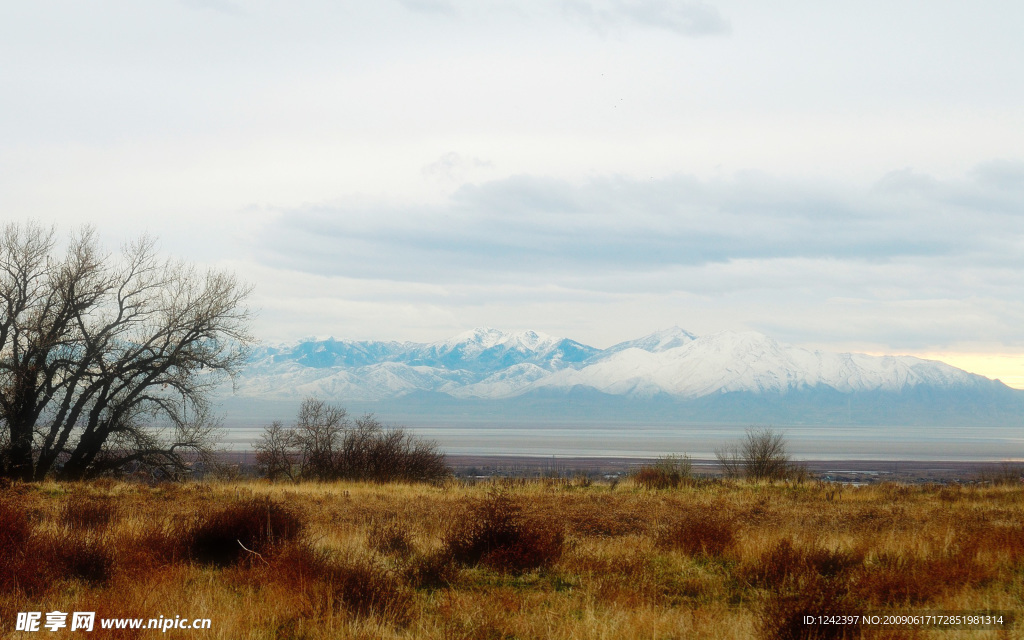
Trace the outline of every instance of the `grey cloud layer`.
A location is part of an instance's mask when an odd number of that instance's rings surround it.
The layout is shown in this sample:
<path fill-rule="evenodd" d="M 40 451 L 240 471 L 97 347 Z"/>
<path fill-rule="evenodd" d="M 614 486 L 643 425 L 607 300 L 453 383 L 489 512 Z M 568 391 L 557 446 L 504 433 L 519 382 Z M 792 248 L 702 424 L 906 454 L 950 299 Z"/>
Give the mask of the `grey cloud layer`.
<path fill-rule="evenodd" d="M 558 180 L 521 176 L 460 188 L 443 207 L 318 206 L 284 212 L 265 232 L 261 254 L 269 264 L 325 275 L 437 283 L 494 280 L 568 282 L 740 261 L 803 259 L 871 262 L 902 261 L 943 264 L 952 259 L 960 268 L 1020 266 L 1024 223 L 1024 165 L 1003 162 L 980 166 L 966 180 L 942 181 L 907 171 L 892 173 L 867 190 L 785 182 L 750 173 L 727 181 L 701 181 L 684 176 L 648 181 L 619 178 L 598 179 L 578 185 Z"/>

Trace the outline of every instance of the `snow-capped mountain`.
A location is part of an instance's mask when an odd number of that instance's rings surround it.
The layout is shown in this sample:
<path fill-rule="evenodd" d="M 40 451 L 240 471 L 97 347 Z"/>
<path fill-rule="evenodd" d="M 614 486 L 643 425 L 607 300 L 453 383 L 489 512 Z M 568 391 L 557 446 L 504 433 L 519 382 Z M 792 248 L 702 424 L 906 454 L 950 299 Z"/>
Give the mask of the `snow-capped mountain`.
<path fill-rule="evenodd" d="M 414 346 L 396 359 L 411 365 L 461 369 L 486 374 L 496 373 L 506 368 L 525 363 L 533 364 L 543 369 L 554 370 L 581 362 L 600 351 L 568 339 L 557 338 L 533 331 L 515 332 L 505 332 L 491 328 L 479 328 L 458 335 L 444 342 Z"/>
<path fill-rule="evenodd" d="M 253 397 L 289 398 L 310 395 L 342 400 L 370 401 L 403 396 L 415 391 L 441 392 L 456 397 L 506 397 L 552 372 L 580 365 L 601 351 L 565 338 L 557 338 L 533 331 L 505 332 L 488 328 L 480 328 L 460 334 L 446 341 L 427 344 L 371 341 L 305 340 L 292 345 L 259 348 L 252 354 L 249 364 L 236 384 L 237 394 Z"/>
<path fill-rule="evenodd" d="M 762 334 L 723 332 L 683 342 L 675 339 L 658 342 L 645 338 L 634 342 L 639 345 L 656 345 L 648 350 L 638 346 L 620 349 L 579 369 L 564 369 L 535 382 L 532 387 L 570 388 L 584 385 L 612 395 L 650 396 L 664 394 L 691 399 L 718 393 L 749 392 L 760 394 L 784 394 L 792 390 L 828 388 L 841 392 L 899 391 L 920 385 L 943 387 L 970 387 L 989 380 L 942 363 L 906 356 L 871 356 L 860 354 L 841 354 L 810 350 L 780 343 Z"/>
<path fill-rule="evenodd" d="M 882 356 L 816 351 L 781 343 L 760 333 L 726 331 L 700 337 L 676 327 L 601 350 L 577 342 L 531 331 L 507 332 L 489 328 L 475 329 L 437 343 L 364 342 L 311 339 L 287 346 L 265 347 L 257 350 L 237 383 L 235 392 L 244 397 L 287 399 L 311 395 L 342 402 L 368 402 L 399 398 L 418 392 L 442 394 L 452 398 L 499 400 L 539 394 L 547 395 L 588 390 L 607 395 L 639 399 L 663 397 L 689 401 L 724 394 L 751 394 L 770 398 L 817 390 L 841 394 L 902 393 L 912 389 L 951 390 L 1006 389 L 1002 384 L 943 363 L 906 356 Z"/>
<path fill-rule="evenodd" d="M 602 352 L 607 355 L 633 348 L 651 352 L 660 352 L 687 344 L 697 339 L 697 336 L 676 326 L 668 329 L 650 334 L 641 338 L 616 344 Z"/>

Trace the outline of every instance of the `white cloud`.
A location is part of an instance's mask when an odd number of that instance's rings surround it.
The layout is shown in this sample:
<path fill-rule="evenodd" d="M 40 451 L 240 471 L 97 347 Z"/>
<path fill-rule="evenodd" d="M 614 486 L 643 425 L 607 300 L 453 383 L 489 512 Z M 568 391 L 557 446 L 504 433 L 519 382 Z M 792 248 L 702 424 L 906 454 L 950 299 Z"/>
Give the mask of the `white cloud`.
<path fill-rule="evenodd" d="M 685 36 L 703 36 L 728 34 L 731 29 L 730 24 L 715 7 L 701 2 L 681 2 L 677 0 L 612 0 L 608 2 L 581 0 L 564 0 L 562 9 L 570 17 L 580 21 L 601 32 L 628 26 L 638 26 L 663 29 Z"/>
<path fill-rule="evenodd" d="M 178 0 L 183 5 L 192 9 L 210 10 L 230 15 L 242 15 L 244 12 L 241 7 L 237 4 L 228 0 Z"/>
<path fill-rule="evenodd" d="M 698 321 L 701 327 L 672 316 L 684 310 L 764 330 L 787 339 L 887 342 L 908 349 L 934 348 L 970 335 L 978 340 L 1020 343 L 1017 328 L 1024 318 L 1024 286 L 1017 277 L 1024 257 L 1024 195 L 990 184 L 979 169 L 963 179 L 945 180 L 899 171 L 865 187 L 744 175 L 728 180 L 704 181 L 682 176 L 652 182 L 613 177 L 577 183 L 526 176 L 465 186 L 442 205 L 417 207 L 372 204 L 311 206 L 283 212 L 264 229 L 257 254 L 267 269 L 287 269 L 294 277 L 344 283 L 345 296 L 382 309 L 405 305 L 451 309 L 453 317 L 482 316 L 477 323 L 527 325 L 543 308 L 565 320 L 587 323 L 586 316 L 615 317 L 614 326 L 639 322 L 626 310 L 662 300 L 661 307 L 644 315 L 703 331 L 716 322 Z"/>
<path fill-rule="evenodd" d="M 1022 258 L 1008 247 L 1024 238 L 1024 219 L 1017 214 L 1024 205 L 1024 193 L 1008 192 L 976 179 L 944 181 L 903 172 L 886 176 L 873 188 L 861 189 L 743 175 L 727 181 L 702 181 L 686 176 L 644 181 L 619 177 L 595 179 L 579 184 L 555 179 L 521 176 L 462 187 L 441 206 L 331 205 L 305 207 L 284 212 L 266 232 L 262 249 L 270 262 L 318 273 L 443 282 L 471 270 L 473 278 L 560 278 L 588 273 L 641 272 L 677 266 L 759 259 L 817 258 L 866 262 L 936 257 L 990 265 L 1017 265 Z"/>
<path fill-rule="evenodd" d="M 429 178 L 449 183 L 464 183 L 470 175 L 483 170 L 494 169 L 494 164 L 490 161 L 474 157 L 467 157 L 455 152 L 448 152 L 436 160 L 423 166 L 421 172 Z"/>

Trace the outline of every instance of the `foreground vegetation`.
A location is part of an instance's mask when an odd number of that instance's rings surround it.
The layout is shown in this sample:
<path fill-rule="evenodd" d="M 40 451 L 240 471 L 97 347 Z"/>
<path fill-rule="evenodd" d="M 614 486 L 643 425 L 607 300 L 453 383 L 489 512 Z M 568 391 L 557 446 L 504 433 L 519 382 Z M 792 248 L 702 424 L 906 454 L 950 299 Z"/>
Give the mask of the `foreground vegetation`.
<path fill-rule="evenodd" d="M 1018 486 L 959 487 L 884 485 L 854 488 L 821 483 L 756 483 L 686 479 L 668 489 L 648 488 L 638 478 L 608 485 L 586 479 L 390 485 L 344 482 L 281 485 L 257 481 L 149 485 L 117 482 L 14 484 L 0 490 L 0 634 L 12 632 L 17 611 L 97 611 L 97 617 L 170 617 L 211 618 L 211 630 L 170 632 L 212 638 L 436 638 L 440 639 L 585 638 L 753 638 L 848 637 L 929 638 L 1023 637 L 1020 622 L 1007 632 L 850 626 L 828 630 L 803 626 L 802 615 L 919 610 L 1023 610 L 1024 602 L 1024 491 Z M 153 637 L 161 632 L 95 629 L 84 637 Z"/>

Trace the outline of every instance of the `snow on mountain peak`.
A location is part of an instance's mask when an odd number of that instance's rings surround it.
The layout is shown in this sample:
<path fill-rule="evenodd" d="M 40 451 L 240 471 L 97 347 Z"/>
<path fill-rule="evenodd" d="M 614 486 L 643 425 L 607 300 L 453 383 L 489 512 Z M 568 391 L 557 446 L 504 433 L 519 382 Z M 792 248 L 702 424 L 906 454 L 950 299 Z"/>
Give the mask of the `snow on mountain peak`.
<path fill-rule="evenodd" d="M 700 337 L 674 326 L 603 350 L 533 331 L 508 332 L 492 328 L 476 328 L 440 342 L 421 343 L 325 341 L 300 343 L 290 348 L 263 348 L 243 375 L 251 393 L 264 394 L 275 388 L 290 394 L 315 388 L 351 398 L 374 399 L 399 396 L 414 390 L 440 392 L 459 397 L 503 398 L 534 391 L 586 387 L 610 394 L 646 397 L 662 394 L 683 398 L 697 398 L 717 393 L 738 392 L 778 394 L 818 388 L 847 393 L 873 391 L 899 392 L 922 385 L 949 388 L 984 384 L 986 379 L 942 363 L 905 356 L 883 356 L 815 351 L 779 342 L 761 333 L 723 331 Z"/>
<path fill-rule="evenodd" d="M 634 340 L 619 343 L 607 349 L 605 353 L 613 353 L 633 348 L 637 348 L 650 352 L 660 352 L 682 346 L 698 338 L 697 336 L 677 326 L 674 326 L 668 329 L 662 330 Z"/>
<path fill-rule="evenodd" d="M 503 345 L 509 345 L 533 350 L 543 345 L 549 345 L 557 343 L 560 339 L 539 332 L 531 331 L 510 332 L 488 327 L 480 327 L 459 334 L 441 343 L 452 348 L 466 344 L 473 344 L 485 349 Z"/>

